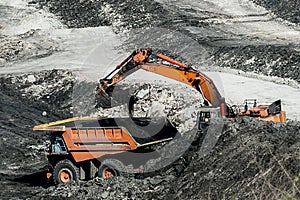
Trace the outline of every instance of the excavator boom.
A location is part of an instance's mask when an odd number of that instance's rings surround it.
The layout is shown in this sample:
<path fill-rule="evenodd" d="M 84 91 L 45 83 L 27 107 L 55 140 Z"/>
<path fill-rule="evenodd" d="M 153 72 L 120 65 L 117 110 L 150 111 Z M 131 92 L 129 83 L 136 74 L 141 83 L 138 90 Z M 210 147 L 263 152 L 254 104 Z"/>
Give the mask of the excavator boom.
<path fill-rule="evenodd" d="M 154 73 L 189 85 L 198 91 L 201 95 L 206 105 L 210 105 L 214 107 L 220 107 L 221 104 L 225 103 L 225 99 L 221 96 L 217 88 L 209 77 L 202 73 L 196 70 L 170 58 L 164 55 L 153 52 L 151 49 L 141 49 L 134 52 L 121 63 L 110 73 L 103 79 L 100 80 L 100 84 L 98 89 L 98 93 L 100 94 L 104 93 L 116 84 L 125 78 L 129 75 L 140 69 Z M 154 62 L 149 62 L 150 55 L 159 58 L 171 64 L 170 65 L 153 63 Z M 112 78 L 108 78 L 113 74 Z"/>

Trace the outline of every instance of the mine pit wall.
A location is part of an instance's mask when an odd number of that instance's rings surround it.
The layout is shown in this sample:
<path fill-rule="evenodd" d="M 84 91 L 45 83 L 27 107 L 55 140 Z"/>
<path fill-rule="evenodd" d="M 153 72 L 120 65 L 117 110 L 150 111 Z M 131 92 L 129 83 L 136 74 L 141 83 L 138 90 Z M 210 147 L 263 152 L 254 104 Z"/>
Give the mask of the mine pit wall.
<path fill-rule="evenodd" d="M 291 78 L 299 83 L 300 79 L 299 71 L 300 61 L 299 43 L 295 44 L 278 40 L 271 41 L 249 36 L 238 36 L 207 22 L 206 19 L 211 17 L 214 18 L 222 17 L 215 13 L 196 12 L 194 9 L 187 10 L 180 8 L 167 7 L 162 3 L 154 1 L 138 1 L 128 0 L 120 4 L 116 2 L 98 1 L 49 1 L 39 0 L 36 5 L 40 8 L 44 8 L 55 14 L 60 16 L 63 22 L 70 28 L 77 28 L 101 26 L 112 26 L 115 33 L 122 35 L 122 32 L 126 31 L 129 37 L 127 42 L 121 47 L 130 52 L 137 46 L 150 46 L 156 50 L 168 50 L 167 54 L 180 61 L 190 63 L 199 67 L 215 66 L 235 69 L 249 72 L 253 72 L 268 76 L 275 76 L 283 78 Z M 253 0 L 254 2 L 264 6 L 268 9 L 275 12 L 280 17 L 291 19 L 292 22 L 298 23 L 297 13 L 299 9 L 299 5 L 295 5 L 294 1 L 288 1 L 289 11 L 290 12 L 286 13 L 281 3 L 276 1 L 269 3 L 263 0 Z M 184 47 L 188 53 L 178 50 L 176 46 L 179 44 Z M 188 40 L 181 38 L 176 38 L 176 35 L 181 35 L 189 38 Z M 168 38 L 175 37 L 168 41 L 161 40 L 158 38 Z M 192 53 L 198 49 L 202 49 L 196 56 Z M 196 50 L 193 46 L 194 42 L 199 46 Z M 195 32 L 191 31 L 195 27 Z M 163 31 L 168 29 L 168 33 Z M 194 23 L 196 21 L 203 23 Z M 198 29 L 203 32 L 197 32 Z"/>

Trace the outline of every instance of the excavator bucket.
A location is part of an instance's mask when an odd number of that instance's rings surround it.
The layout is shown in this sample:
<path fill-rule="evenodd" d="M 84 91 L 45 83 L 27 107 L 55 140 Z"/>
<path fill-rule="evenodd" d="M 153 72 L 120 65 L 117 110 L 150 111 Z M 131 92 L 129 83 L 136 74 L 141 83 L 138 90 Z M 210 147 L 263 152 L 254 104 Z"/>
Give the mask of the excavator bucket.
<path fill-rule="evenodd" d="M 98 89 L 98 95 L 97 93 L 95 97 L 96 103 L 96 108 L 110 108 L 122 105 L 130 104 L 130 100 L 133 95 L 131 89 L 129 88 L 122 88 L 118 87 L 116 90 L 114 86 L 110 86 L 109 89 L 105 90 L 102 90 L 100 93 Z"/>
<path fill-rule="evenodd" d="M 111 108 L 111 103 L 113 100 L 111 96 L 103 90 L 100 94 L 99 92 L 95 97 L 96 97 L 96 108 L 102 107 L 103 108 Z"/>

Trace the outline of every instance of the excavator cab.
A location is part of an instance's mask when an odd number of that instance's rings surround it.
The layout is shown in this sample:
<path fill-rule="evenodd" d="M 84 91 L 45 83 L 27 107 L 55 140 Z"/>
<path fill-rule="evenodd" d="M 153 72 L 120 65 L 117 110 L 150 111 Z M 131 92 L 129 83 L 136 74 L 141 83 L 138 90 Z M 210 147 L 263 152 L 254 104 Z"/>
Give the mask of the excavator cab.
<path fill-rule="evenodd" d="M 205 130 L 209 125 L 212 119 L 222 118 L 221 112 L 220 108 L 212 107 L 202 107 L 198 113 L 197 117 L 198 127 L 199 130 Z"/>

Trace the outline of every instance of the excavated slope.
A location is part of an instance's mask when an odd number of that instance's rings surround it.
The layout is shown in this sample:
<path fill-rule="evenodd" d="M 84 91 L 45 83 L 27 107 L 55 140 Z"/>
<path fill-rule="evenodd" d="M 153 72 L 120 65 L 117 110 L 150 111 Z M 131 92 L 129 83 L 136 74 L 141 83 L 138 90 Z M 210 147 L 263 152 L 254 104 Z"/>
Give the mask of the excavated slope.
<path fill-rule="evenodd" d="M 119 177 L 107 180 L 97 179 L 86 182 L 71 183 L 70 185 L 49 186 L 44 179 L 47 161 L 41 154 L 49 143 L 48 135 L 38 132 L 32 132 L 32 127 L 38 124 L 81 115 L 91 115 L 95 113 L 93 98 L 95 94 L 95 82 L 77 82 L 74 74 L 67 70 L 48 70 L 30 73 L 25 69 L 26 73 L 16 74 L 0 74 L 0 136 L 1 163 L 0 170 L 1 199 L 124 199 L 289 199 L 300 199 L 299 184 L 299 140 L 300 126 L 299 122 L 290 121 L 283 125 L 261 122 L 247 118 L 225 121 L 219 129 L 213 137 L 217 142 L 211 151 L 205 151 L 202 139 L 196 140 L 179 160 L 157 172 L 129 179 Z M 73 28 L 95 27 L 105 25 L 111 26 L 116 33 L 125 38 L 122 48 L 129 51 L 138 47 L 150 46 L 180 60 L 198 66 L 219 66 L 254 72 L 265 75 L 292 79 L 299 82 L 299 35 L 296 27 L 284 25 L 262 8 L 258 8 L 249 1 L 231 1 L 225 5 L 220 1 L 175 1 L 167 0 L 153 1 L 127 0 L 122 2 L 98 0 L 72 1 L 39 0 L 28 2 L 29 5 L 43 9 L 40 14 L 47 10 L 59 17 L 66 27 Z M 9 35 L 1 34 L 0 67 L 13 67 L 16 63 L 37 60 L 62 52 L 57 41 L 50 38 L 44 32 L 26 30 L 25 34 L 16 33 Z M 297 7 L 289 0 L 284 9 L 277 0 L 274 4 L 255 1 L 273 11 L 281 17 L 297 24 Z M 184 134 L 186 127 L 191 128 L 190 116 L 197 117 L 191 112 L 188 116 L 184 110 L 176 114 L 177 108 L 171 104 L 167 113 Z M 152 95 L 156 97 L 163 93 L 159 103 L 172 102 L 177 98 L 181 101 L 189 101 L 194 107 L 191 96 L 169 95 L 170 87 L 152 87 Z M 0 6 L 2 13 L 8 13 L 13 9 L 9 6 Z M 157 159 L 149 161 L 149 167 L 165 161 Z M 167 159 L 173 156 L 171 149 L 165 152 Z M 15 12 L 26 16 L 26 11 L 21 8 Z M 195 134 L 195 129 L 190 129 L 185 136 Z M 1 22 L 1 29 L 11 21 Z M 62 24 L 56 24 L 58 28 L 62 28 Z M 6 16 L 0 14 L 1 19 Z"/>

